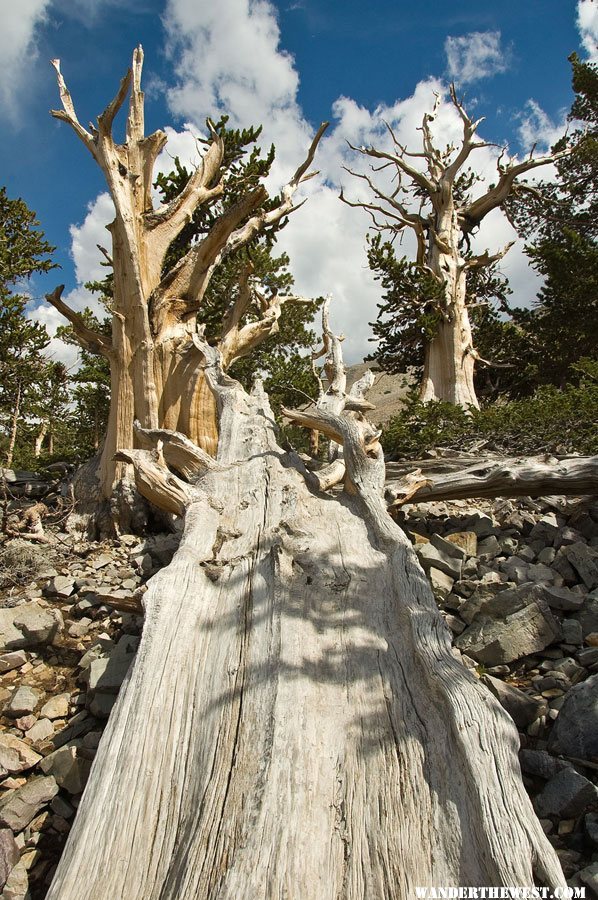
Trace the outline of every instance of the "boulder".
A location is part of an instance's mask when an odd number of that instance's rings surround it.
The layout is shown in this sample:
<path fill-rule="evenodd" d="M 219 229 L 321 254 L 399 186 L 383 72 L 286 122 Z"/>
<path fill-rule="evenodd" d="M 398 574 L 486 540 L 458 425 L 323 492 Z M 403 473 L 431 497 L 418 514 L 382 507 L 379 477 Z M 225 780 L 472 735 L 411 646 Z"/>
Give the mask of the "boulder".
<path fill-rule="evenodd" d="M 572 618 L 580 623 L 584 637 L 594 632 L 598 631 L 598 598 L 588 596 L 579 611 L 573 614 Z"/>
<path fill-rule="evenodd" d="M 583 814 L 589 806 L 598 802 L 598 790 L 593 783 L 572 768 L 567 767 L 561 770 L 548 781 L 541 792 L 535 798 L 533 804 L 539 817 L 556 816 L 562 818 L 575 818 Z"/>
<path fill-rule="evenodd" d="M 510 662 L 540 651 L 561 637 L 561 629 L 548 606 L 541 601 L 535 601 L 499 621 L 486 618 L 478 619 L 463 632 L 455 641 L 457 648 L 479 662 L 491 666 Z"/>
<path fill-rule="evenodd" d="M 57 784 L 71 794 L 78 794 L 82 792 L 86 784 L 92 762 L 77 755 L 77 749 L 81 742 L 76 741 L 63 746 L 43 759 L 39 766 L 46 775 L 52 775 Z"/>
<path fill-rule="evenodd" d="M 594 674 L 568 691 L 550 735 L 548 749 L 554 753 L 561 753 L 572 758 L 589 759 L 598 757 L 598 674 Z"/>
<path fill-rule="evenodd" d="M 434 596 L 438 599 L 443 600 L 451 593 L 452 587 L 454 582 L 452 578 L 435 567 L 431 567 L 429 570 L 428 575 Z"/>
<path fill-rule="evenodd" d="M 0 831 L 0 890 L 2 890 L 12 869 L 19 863 L 20 853 L 11 830 L 3 827 Z"/>
<path fill-rule="evenodd" d="M 42 757 L 32 750 L 26 743 L 10 733 L 5 732 L 0 734 L 0 766 L 4 773 L 13 775 L 28 770 L 37 764 Z"/>
<path fill-rule="evenodd" d="M 92 660 L 88 668 L 88 689 L 93 692 L 98 691 L 105 693 L 117 693 L 134 658 L 140 638 L 125 634 L 119 641 L 108 657 L 102 657 Z"/>
<path fill-rule="evenodd" d="M 561 551 L 571 566 L 575 570 L 586 586 L 590 590 L 598 586 L 598 551 L 582 542 L 578 542 L 563 547 Z"/>
<path fill-rule="evenodd" d="M 453 550 L 460 549 L 453 545 L 449 542 L 445 542 L 451 547 L 451 552 L 439 549 L 430 542 L 416 547 L 416 552 L 423 568 L 427 573 L 431 567 L 433 567 L 443 572 L 454 580 L 458 580 L 461 576 L 463 557 L 458 557 L 452 554 Z"/>
<path fill-rule="evenodd" d="M 1 896 L 1 900 L 29 900 L 30 896 L 29 889 L 28 874 L 24 862 L 19 861 L 9 874 L 3 891 Z"/>
<path fill-rule="evenodd" d="M 519 728 L 523 729 L 540 716 L 547 713 L 547 702 L 536 700 L 517 688 L 489 675 L 485 675 L 483 681 L 491 691 Z"/>
<path fill-rule="evenodd" d="M 63 626 L 62 614 L 57 610 L 53 610 L 40 606 L 35 600 L 16 607 L 5 609 L 0 609 L 0 651 L 27 649 L 51 642 L 56 634 Z"/>
<path fill-rule="evenodd" d="M 40 711 L 40 715 L 49 719 L 65 718 L 68 714 L 70 701 L 70 693 L 63 693 L 51 697 L 42 707 Z"/>
<path fill-rule="evenodd" d="M 26 784 L 14 791 L 10 792 L 0 799 L 0 823 L 9 827 L 15 833 L 21 831 L 34 818 L 41 808 L 55 796 L 59 789 L 54 777 L 37 776 L 29 780 Z"/>
<path fill-rule="evenodd" d="M 4 715 L 12 718 L 16 718 L 33 712 L 39 701 L 40 695 L 38 691 L 26 685 L 23 685 L 17 689 L 4 709 Z"/>
<path fill-rule="evenodd" d="M 524 749 L 519 751 L 519 760 L 523 772 L 530 775 L 548 780 L 553 777 L 564 768 L 570 768 L 571 764 L 555 757 L 543 750 L 534 750 Z"/>

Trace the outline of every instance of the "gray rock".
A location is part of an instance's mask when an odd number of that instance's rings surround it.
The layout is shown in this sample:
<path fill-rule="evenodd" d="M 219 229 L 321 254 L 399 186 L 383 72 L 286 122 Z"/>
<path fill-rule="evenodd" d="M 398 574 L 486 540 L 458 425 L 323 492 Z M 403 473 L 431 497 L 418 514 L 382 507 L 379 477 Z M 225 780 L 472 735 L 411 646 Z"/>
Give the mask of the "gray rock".
<path fill-rule="evenodd" d="M 104 719 L 108 718 L 115 703 L 117 698 L 116 694 L 110 693 L 110 694 L 97 691 L 91 700 L 89 706 L 90 711 L 95 718 Z"/>
<path fill-rule="evenodd" d="M 3 891 L 1 896 L 1 900 L 29 900 L 30 896 L 27 870 L 23 862 L 19 861 L 9 874 Z"/>
<path fill-rule="evenodd" d="M 62 616 L 59 611 L 45 608 L 33 601 L 8 609 L 0 609 L 0 650 L 5 651 L 32 648 L 51 641 L 63 624 Z"/>
<path fill-rule="evenodd" d="M 560 627 L 547 605 L 539 601 L 535 601 L 500 621 L 488 619 L 477 620 L 455 640 L 455 646 L 479 662 L 492 666 L 509 662 L 540 651 L 561 637 Z"/>
<path fill-rule="evenodd" d="M 598 895 L 598 862 L 593 863 L 577 873 L 580 880 L 593 891 L 594 895 Z"/>
<path fill-rule="evenodd" d="M 564 611 L 574 611 L 578 610 L 583 606 L 585 599 L 584 595 L 578 593 L 564 587 L 559 587 L 544 585 L 543 598 L 551 608 Z"/>
<path fill-rule="evenodd" d="M 42 757 L 32 750 L 26 743 L 10 733 L 5 732 L 0 734 L 0 766 L 5 772 L 12 775 L 20 773 L 29 769 L 36 765 Z"/>
<path fill-rule="evenodd" d="M 49 719 L 65 718 L 68 714 L 70 701 L 70 693 L 63 693 L 51 697 L 42 707 L 40 711 L 40 715 Z"/>
<path fill-rule="evenodd" d="M 41 770 L 47 775 L 53 776 L 57 784 L 71 794 L 78 794 L 82 792 L 87 781 L 91 765 L 90 761 L 77 756 L 77 749 L 80 742 L 74 742 L 60 748 L 43 759 L 40 765 Z"/>
<path fill-rule="evenodd" d="M 3 674 L 14 669 L 19 668 L 27 662 L 27 655 L 23 650 L 19 650 L 0 655 L 0 674 Z"/>
<path fill-rule="evenodd" d="M 579 683 L 587 672 L 571 657 L 564 657 L 563 659 L 552 662 L 552 671 L 555 673 L 561 673 L 567 677 L 571 682 L 572 684 Z"/>
<path fill-rule="evenodd" d="M 24 734 L 32 743 L 37 743 L 45 740 L 54 734 L 54 727 L 48 718 L 41 718 Z"/>
<path fill-rule="evenodd" d="M 434 596 L 438 599 L 444 599 L 450 594 L 454 582 L 452 578 L 433 566 L 429 570 L 428 575 Z"/>
<path fill-rule="evenodd" d="M 459 612 L 469 624 L 479 615 L 491 618 L 503 618 L 523 608 L 533 602 L 543 600 L 543 587 L 527 582 L 515 588 L 505 588 L 503 583 L 496 583 L 480 584 L 479 588 Z"/>
<path fill-rule="evenodd" d="M 75 811 L 74 807 L 59 794 L 52 801 L 50 805 L 53 812 L 65 819 L 71 818 Z"/>
<path fill-rule="evenodd" d="M 584 823 L 586 832 L 591 841 L 598 847 L 598 813 L 589 813 L 585 816 Z"/>
<path fill-rule="evenodd" d="M 461 577 L 462 559 L 455 557 L 442 550 L 440 550 L 431 543 L 416 546 L 416 552 L 422 566 L 427 573 L 432 566 L 457 581 Z"/>
<path fill-rule="evenodd" d="M 474 532 L 479 539 L 482 539 L 497 532 L 492 518 L 485 513 L 477 511 L 468 519 L 468 530 Z"/>
<path fill-rule="evenodd" d="M 563 642 L 567 644 L 577 646 L 582 644 L 583 640 L 583 633 L 581 625 L 578 621 L 566 618 L 562 621 Z"/>
<path fill-rule="evenodd" d="M 559 532 L 559 526 L 556 517 L 554 513 L 548 513 L 541 518 L 533 527 L 530 533 L 529 537 L 531 541 L 540 541 L 545 545 L 552 545 Z"/>
<path fill-rule="evenodd" d="M 542 791 L 535 798 L 533 804 L 539 817 L 556 816 L 563 818 L 574 818 L 583 814 L 590 805 L 598 802 L 598 790 L 594 784 L 572 768 L 564 768 L 549 780 Z"/>
<path fill-rule="evenodd" d="M 100 638 L 90 648 L 81 658 L 79 662 L 79 667 L 83 669 L 89 668 L 89 667 L 93 661 L 102 657 L 108 657 L 116 645 L 110 638 Z"/>
<path fill-rule="evenodd" d="M 572 758 L 589 759 L 598 756 L 598 674 L 595 674 L 571 689 L 567 694 L 561 710 L 550 735 L 548 749 L 554 753 L 561 753 Z"/>
<path fill-rule="evenodd" d="M 15 833 L 21 831 L 34 818 L 41 808 L 55 796 L 59 789 L 54 777 L 37 776 L 31 779 L 22 787 L 10 792 L 0 799 L 0 823 L 8 826 Z"/>
<path fill-rule="evenodd" d="M 66 599 L 72 595 L 75 589 L 74 578 L 70 576 L 58 575 L 50 581 L 46 587 L 46 593 L 50 596 L 56 596 L 62 599 Z"/>
<path fill-rule="evenodd" d="M 490 535 L 478 544 L 478 556 L 481 558 L 492 559 L 501 553 L 502 547 L 495 535 Z"/>
<path fill-rule="evenodd" d="M 509 714 L 517 726 L 521 729 L 525 728 L 539 717 L 547 713 L 547 706 L 545 702 L 534 699 L 515 687 L 487 674 L 483 679 L 485 683 L 503 707 Z"/>
<path fill-rule="evenodd" d="M 588 588 L 590 590 L 598 586 L 598 551 L 590 547 L 583 543 L 579 542 L 562 547 L 562 551 L 567 560 Z"/>
<path fill-rule="evenodd" d="M 524 749 L 519 751 L 519 759 L 522 770 L 527 774 L 548 780 L 564 769 L 571 767 L 569 763 L 552 756 L 547 752 L 543 750 L 532 750 Z"/>
<path fill-rule="evenodd" d="M 100 691 L 104 693 L 117 693 L 134 658 L 139 642 L 139 638 L 131 635 L 124 635 L 112 651 L 109 657 L 101 657 L 91 662 L 88 671 L 88 685 L 90 692 Z"/>
<path fill-rule="evenodd" d="M 101 554 L 93 560 L 92 559 L 91 565 L 93 569 L 98 570 L 108 565 L 114 561 L 110 555 L 103 553 L 105 554 Z"/>
<path fill-rule="evenodd" d="M 32 713 L 38 704 L 40 697 L 39 692 L 29 686 L 23 685 L 17 689 L 4 709 L 4 714 L 9 717 L 14 718 Z"/>
<path fill-rule="evenodd" d="M 598 631 L 598 599 L 588 595 L 583 606 L 578 612 L 573 614 L 572 618 L 580 623 L 584 637 L 590 634 Z"/>
<path fill-rule="evenodd" d="M 19 863 L 20 853 L 11 830 L 3 827 L 0 831 L 0 890 L 2 890 L 12 869 Z"/>
<path fill-rule="evenodd" d="M 577 651 L 577 659 L 581 666 L 587 668 L 597 663 L 598 663 L 598 647 L 587 647 Z"/>
<path fill-rule="evenodd" d="M 574 585 L 578 582 L 578 577 L 576 572 L 570 564 L 564 554 L 564 548 L 560 548 L 550 566 L 551 570 L 552 569 L 562 576 L 566 584 L 570 585 Z"/>
<path fill-rule="evenodd" d="M 463 560 L 466 558 L 467 554 L 464 548 L 457 544 L 444 538 L 438 534 L 431 534 L 430 543 L 438 550 L 442 553 L 448 556 L 459 560 Z"/>

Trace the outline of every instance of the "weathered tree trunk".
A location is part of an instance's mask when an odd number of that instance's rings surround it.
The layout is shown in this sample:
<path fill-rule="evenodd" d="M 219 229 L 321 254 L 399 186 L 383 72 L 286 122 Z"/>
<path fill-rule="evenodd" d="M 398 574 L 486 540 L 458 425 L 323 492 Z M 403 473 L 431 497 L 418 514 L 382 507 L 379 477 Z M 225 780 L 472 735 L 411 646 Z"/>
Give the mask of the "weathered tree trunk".
<path fill-rule="evenodd" d="M 41 423 L 38 433 L 35 438 L 34 449 L 34 454 L 36 458 L 40 458 L 43 446 L 43 443 L 48 432 L 48 428 L 49 426 L 47 420 Z"/>
<path fill-rule="evenodd" d="M 133 422 L 136 418 L 147 429 L 162 427 L 179 430 L 208 452 L 215 453 L 218 435 L 215 404 L 201 372 L 193 341 L 198 334 L 197 315 L 215 269 L 227 255 L 244 246 L 266 229 L 274 229 L 296 209 L 293 198 L 300 184 L 314 174 L 308 172 L 327 122 L 320 127 L 302 164 L 282 188 L 278 202 L 265 205 L 269 195 L 262 185 L 248 191 L 215 217 L 211 227 L 170 270 L 163 271 L 167 253 L 198 207 L 215 204 L 226 191 L 224 139 L 213 130 L 207 149 L 185 186 L 170 203 L 155 210 L 152 199 L 153 167 L 168 138 L 162 130 L 145 135 L 144 96 L 141 87 L 143 52 L 140 46 L 134 51 L 132 66 L 111 103 L 88 130 L 80 124 L 58 60 L 54 60 L 62 106 L 51 114 L 69 124 L 102 170 L 115 208 L 115 219 L 108 227 L 113 239 L 111 253 L 104 251 L 114 270 L 111 339 L 90 330 L 81 316 L 61 301 L 61 288 L 46 297 L 69 320 L 80 345 L 109 359 L 111 374 L 111 407 L 97 478 L 102 498 L 110 506 L 115 529 L 126 532 L 143 514 L 135 497 L 130 467 L 114 458 L 118 450 L 134 448 Z M 255 298 L 248 271 L 223 325 L 221 343 L 225 366 L 268 337 L 276 324 L 284 297 L 260 297 L 260 320 L 245 323 L 245 314 Z M 124 142 L 116 143 L 112 132 L 113 120 L 129 95 Z"/>
<path fill-rule="evenodd" d="M 413 464 L 416 473 L 388 481 L 386 495 L 393 505 L 399 506 L 404 502 L 422 502 L 454 499 L 560 495 L 577 496 L 598 493 L 598 457 L 571 457 L 559 459 L 539 456 L 524 458 L 483 459 L 474 463 L 468 461 L 460 467 L 438 473 L 422 470 L 417 463 Z M 417 473 L 419 485 L 415 493 L 411 491 L 413 476 Z"/>
<path fill-rule="evenodd" d="M 185 513 L 184 537 L 172 564 L 153 578 L 143 600 L 146 614 L 142 642 L 102 739 L 78 812 L 47 900 L 225 900 L 290 897 L 311 900 L 412 899 L 415 885 L 565 885 L 558 860 L 533 812 L 519 774 L 516 727 L 494 698 L 452 655 L 450 637 L 408 541 L 387 514 L 382 495 L 384 468 L 375 436 L 365 423 L 323 410 L 295 419 L 343 443 L 352 494 L 335 498 L 307 489 L 299 460 L 278 448 L 266 396 L 260 393 L 250 397 L 222 373 L 214 356 L 206 374 L 219 402 L 220 436 L 217 460 L 211 461 L 182 436 L 147 431 L 142 439 L 156 449 L 125 451 L 119 456 L 134 463 L 137 486 L 148 497 L 173 512 Z M 170 474 L 166 462 L 187 479 Z"/>

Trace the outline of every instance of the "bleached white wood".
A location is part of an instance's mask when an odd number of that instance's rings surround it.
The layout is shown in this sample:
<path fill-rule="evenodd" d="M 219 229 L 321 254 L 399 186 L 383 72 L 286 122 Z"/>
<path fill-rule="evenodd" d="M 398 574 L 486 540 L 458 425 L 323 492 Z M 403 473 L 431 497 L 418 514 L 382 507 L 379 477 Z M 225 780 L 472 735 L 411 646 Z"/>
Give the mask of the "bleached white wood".
<path fill-rule="evenodd" d="M 266 396 L 259 390 L 249 398 L 221 369 L 217 352 L 207 347 L 206 377 L 218 400 L 221 440 L 216 471 L 207 471 L 189 491 L 183 539 L 171 565 L 152 578 L 144 598 L 145 622 L 140 649 L 104 733 L 77 815 L 47 900 L 270 900 L 275 897 L 302 900 L 411 900 L 416 885 L 565 885 L 558 860 L 534 814 L 520 777 L 515 726 L 494 698 L 452 655 L 450 637 L 408 540 L 388 515 L 380 489 L 380 458 L 369 459 L 360 422 L 318 409 L 319 425 L 343 441 L 345 462 L 356 494 L 333 497 L 309 490 L 292 457 L 277 446 Z"/>

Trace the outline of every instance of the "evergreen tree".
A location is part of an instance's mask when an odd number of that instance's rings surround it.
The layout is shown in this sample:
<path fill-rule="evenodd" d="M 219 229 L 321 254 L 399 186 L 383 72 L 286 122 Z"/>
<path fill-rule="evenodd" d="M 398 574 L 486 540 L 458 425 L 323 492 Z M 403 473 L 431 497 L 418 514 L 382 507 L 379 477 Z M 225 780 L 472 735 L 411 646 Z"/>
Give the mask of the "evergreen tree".
<path fill-rule="evenodd" d="M 45 272 L 55 266 L 49 258 L 53 249 L 45 239 L 35 215 L 21 199 L 9 199 L 5 188 L 0 188 L 0 425 L 4 462 L 9 468 L 13 463 L 20 424 L 31 410 L 36 383 L 46 362 L 42 352 L 50 340 L 43 325 L 27 320 L 26 307 L 30 299 L 24 291 L 27 280 L 35 273 Z"/>
<path fill-rule="evenodd" d="M 516 310 L 516 319 L 529 336 L 531 360 L 537 372 L 537 381 L 561 386 L 574 376 L 574 366 L 581 357 L 598 357 L 598 216 L 598 66 L 581 62 L 574 53 L 571 59 L 576 96 L 569 117 L 574 130 L 559 142 L 555 149 L 569 148 L 570 154 L 557 161 L 557 182 L 540 184 L 534 191 L 526 192 L 512 202 L 511 213 L 518 230 L 530 243 L 526 249 L 536 270 L 546 279 L 532 310 Z"/>

